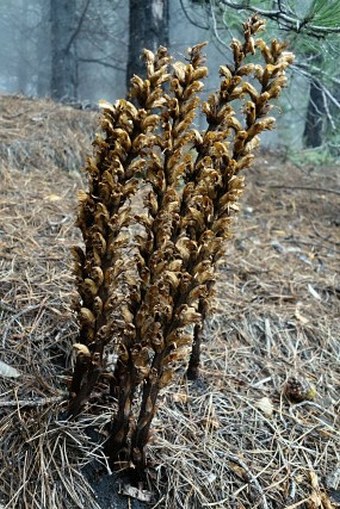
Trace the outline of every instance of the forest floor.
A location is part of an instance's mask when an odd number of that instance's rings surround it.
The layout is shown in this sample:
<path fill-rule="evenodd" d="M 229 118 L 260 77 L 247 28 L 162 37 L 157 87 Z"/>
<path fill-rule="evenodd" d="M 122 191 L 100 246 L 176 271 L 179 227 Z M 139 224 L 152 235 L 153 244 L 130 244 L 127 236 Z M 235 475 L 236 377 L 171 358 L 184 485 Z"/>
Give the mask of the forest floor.
<path fill-rule="evenodd" d="M 0 509 L 34 509 L 142 509 L 225 509 L 328 509 L 340 507 L 340 449 L 339 418 L 340 384 L 340 288 L 339 284 L 340 210 L 339 166 L 320 167 L 310 164 L 299 167 L 275 153 L 261 153 L 246 177 L 247 185 L 225 258 L 220 262 L 214 312 L 206 325 L 201 378 L 196 382 L 186 382 L 180 369 L 176 380 L 161 396 L 149 452 L 152 465 L 148 489 L 133 488 L 111 473 L 102 450 L 106 426 L 112 417 L 109 405 L 97 406 L 93 400 L 77 421 L 63 420 L 72 361 L 72 344 L 77 341 L 77 329 L 70 306 L 74 290 L 70 246 L 81 241 L 74 225 L 77 191 L 85 185 L 80 169 L 89 150 L 99 114 L 43 101 L 1 96 L 0 101 Z M 316 398 L 293 402 L 286 391 L 294 378 L 307 387 L 316 387 Z"/>

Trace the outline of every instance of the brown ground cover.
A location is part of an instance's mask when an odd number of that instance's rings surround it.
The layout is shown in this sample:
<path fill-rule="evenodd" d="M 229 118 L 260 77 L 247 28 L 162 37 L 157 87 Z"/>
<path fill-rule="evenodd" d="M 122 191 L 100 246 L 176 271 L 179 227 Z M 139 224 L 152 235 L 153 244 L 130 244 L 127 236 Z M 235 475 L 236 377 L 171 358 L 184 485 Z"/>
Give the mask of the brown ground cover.
<path fill-rule="evenodd" d="M 136 493 L 144 502 L 127 495 L 117 496 L 117 490 L 133 493 L 109 471 L 101 446 L 112 411 L 104 399 L 99 406 L 94 398 L 77 422 L 62 420 L 72 362 L 71 351 L 78 334 L 71 308 L 73 288 L 70 247 L 80 239 L 73 225 L 77 190 L 84 186 L 80 170 L 93 138 L 97 114 L 45 101 L 2 96 L 0 102 L 0 508 L 144 508 L 327 509 L 340 506 L 340 475 L 339 404 L 340 392 L 339 337 L 340 322 L 339 249 L 340 244 L 339 169 L 335 167 L 296 166 L 272 153 L 261 153 L 253 169 L 249 171 L 240 214 L 234 224 L 234 236 L 219 267 L 215 310 L 206 326 L 201 378 L 196 382 L 185 382 L 180 368 L 176 382 L 162 394 L 149 454 L 155 466 L 150 471 L 150 491 Z M 293 402 L 285 396 L 285 386 L 294 377 L 317 388 L 316 399 Z"/>

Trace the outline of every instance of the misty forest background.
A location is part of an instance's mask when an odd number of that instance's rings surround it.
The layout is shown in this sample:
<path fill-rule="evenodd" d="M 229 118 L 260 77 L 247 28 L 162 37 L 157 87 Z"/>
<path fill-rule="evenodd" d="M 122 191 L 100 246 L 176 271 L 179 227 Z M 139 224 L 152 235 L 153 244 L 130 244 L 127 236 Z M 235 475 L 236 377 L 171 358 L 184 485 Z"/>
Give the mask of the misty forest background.
<path fill-rule="evenodd" d="M 33 97 L 50 97 L 56 100 L 75 103 L 80 108 L 94 107 L 99 99 L 113 101 L 126 95 L 128 79 L 135 73 L 142 73 L 140 54 L 144 47 L 154 50 L 161 44 L 167 46 L 174 57 L 181 58 L 188 47 L 202 41 L 208 41 L 207 53 L 210 75 L 206 83 L 205 94 L 215 89 L 218 82 L 218 67 L 230 60 L 229 42 L 232 36 L 238 36 L 239 25 L 251 13 L 257 10 L 268 20 L 267 39 L 276 36 L 286 39 L 297 56 L 288 88 L 278 106 L 280 112 L 277 130 L 264 136 L 264 145 L 272 148 L 299 149 L 310 146 L 313 154 L 321 154 L 325 157 L 338 157 L 340 150 L 340 136 L 337 129 L 340 107 L 340 79 L 338 66 L 340 7 L 337 1 L 311 0 L 277 2 L 270 0 L 261 1 L 193 0 L 61 0 L 1 0 L 0 5 L 0 93 L 25 95 Z M 300 158 L 296 151 L 293 157 Z M 196 121 L 201 125 L 203 118 Z"/>

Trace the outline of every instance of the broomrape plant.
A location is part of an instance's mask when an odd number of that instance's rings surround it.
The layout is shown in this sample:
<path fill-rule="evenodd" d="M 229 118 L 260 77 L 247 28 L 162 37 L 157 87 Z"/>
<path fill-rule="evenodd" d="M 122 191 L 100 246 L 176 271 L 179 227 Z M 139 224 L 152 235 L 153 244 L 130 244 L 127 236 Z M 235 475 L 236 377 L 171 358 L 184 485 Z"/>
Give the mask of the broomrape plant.
<path fill-rule="evenodd" d="M 89 190 L 81 193 L 77 224 L 82 233 L 85 249 L 74 247 L 76 280 L 79 297 L 77 307 L 80 327 L 78 344 L 74 345 L 76 360 L 70 390 L 69 414 L 78 414 L 96 385 L 107 373 L 107 351 L 113 348 L 118 357 L 110 383 L 110 392 L 116 405 L 107 445 L 107 453 L 113 462 L 126 461 L 142 474 L 146 465 L 145 449 L 160 390 L 169 384 L 179 363 L 188 363 L 188 377 L 194 378 L 198 376 L 202 325 L 209 310 L 216 273 L 216 263 L 224 253 L 226 240 L 230 237 L 230 224 L 244 186 L 244 177 L 239 173 L 251 165 L 261 132 L 273 128 L 274 120 L 269 114 L 272 100 L 277 98 L 287 81 L 285 73 L 294 56 L 285 50 L 285 44 L 274 39 L 269 46 L 256 34 L 264 28 L 264 21 L 253 15 L 243 26 L 244 42 L 234 39 L 231 44 L 233 64 L 220 67 L 221 87 L 202 104 L 198 95 L 207 72 L 202 55 L 203 43 L 188 50 L 188 62 L 173 62 L 165 48 L 160 47 L 156 54 L 145 50 L 146 78 L 132 77 L 128 100 L 119 100 L 113 105 L 103 102 L 102 133 L 94 142 L 94 155 L 87 163 Z M 203 133 L 193 127 L 193 123 L 197 110 L 202 107 L 208 126 Z M 137 214 L 131 204 L 137 197 L 144 205 Z M 260 54 L 264 64 L 255 63 L 255 54 Z"/>

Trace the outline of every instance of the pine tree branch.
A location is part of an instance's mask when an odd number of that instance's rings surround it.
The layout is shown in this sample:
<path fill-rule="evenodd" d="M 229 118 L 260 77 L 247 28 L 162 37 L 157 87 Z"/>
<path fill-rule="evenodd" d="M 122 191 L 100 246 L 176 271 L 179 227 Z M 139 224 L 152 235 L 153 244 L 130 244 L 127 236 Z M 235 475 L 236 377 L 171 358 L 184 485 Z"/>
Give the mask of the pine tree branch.
<path fill-rule="evenodd" d="M 310 18 L 307 17 L 301 20 L 292 14 L 288 14 L 288 11 L 281 1 L 279 9 L 269 10 L 259 8 L 258 6 L 254 7 L 248 4 L 250 2 L 242 3 L 237 3 L 227 0 L 219 0 L 219 3 L 228 7 L 238 10 L 244 10 L 256 13 L 267 18 L 277 21 L 279 23 L 285 23 L 285 28 L 298 33 L 302 31 L 302 29 L 310 36 L 318 38 L 326 36 L 330 34 L 340 33 L 340 26 L 330 27 L 310 24 Z"/>

